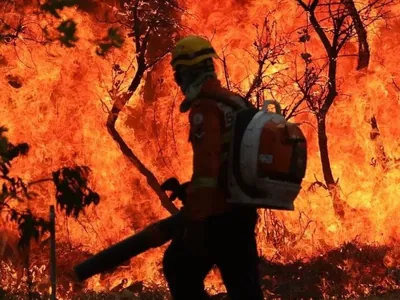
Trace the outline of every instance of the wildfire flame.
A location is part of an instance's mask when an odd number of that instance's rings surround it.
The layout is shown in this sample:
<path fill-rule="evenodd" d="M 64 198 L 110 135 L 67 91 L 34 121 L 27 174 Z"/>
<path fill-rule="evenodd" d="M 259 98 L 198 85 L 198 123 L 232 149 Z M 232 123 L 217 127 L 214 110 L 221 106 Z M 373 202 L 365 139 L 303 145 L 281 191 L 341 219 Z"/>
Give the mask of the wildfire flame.
<path fill-rule="evenodd" d="M 112 103 L 108 91 L 112 85 L 112 67 L 116 62 L 125 71 L 131 64 L 134 43 L 127 39 L 123 46 L 104 58 L 96 55 L 93 41 L 101 38 L 108 25 L 97 21 L 94 11 L 83 11 L 76 8 L 66 8 L 60 13 L 63 19 L 73 18 L 77 22 L 79 42 L 71 49 L 56 44 L 40 45 L 21 36 L 14 45 L 0 43 L 0 125 L 8 126 L 10 139 L 16 142 L 26 142 L 32 146 L 29 155 L 16 161 L 11 171 L 29 182 L 46 176 L 59 167 L 76 164 L 89 166 L 93 170 L 92 187 L 101 194 L 101 204 L 88 210 L 78 222 L 58 214 L 56 224 L 59 270 L 61 278 L 70 276 L 61 269 L 90 253 L 96 253 L 160 218 L 168 215 L 142 175 L 130 164 L 107 132 L 105 124 Z M 367 72 L 356 71 L 356 57 L 342 57 L 339 64 L 340 94 L 329 112 L 327 127 L 329 152 L 334 176 L 340 179 L 340 189 L 350 209 L 343 222 L 336 217 L 329 192 L 321 188 L 312 193 L 305 190 L 322 174 L 314 115 L 300 116 L 298 120 L 307 122 L 302 127 L 309 141 L 309 163 L 303 192 L 296 201 L 296 212 L 261 212 L 258 233 L 260 253 L 268 259 L 288 263 L 306 257 L 315 257 L 354 239 L 366 244 L 384 245 L 393 249 L 400 248 L 400 226 L 397 220 L 400 207 L 400 123 L 396 121 L 400 113 L 400 85 L 398 64 L 400 20 L 392 17 L 385 28 L 380 21 L 367 29 L 372 58 Z M 187 139 L 187 116 L 179 113 L 180 96 L 167 61 L 162 61 L 151 73 L 145 76 L 140 89 L 129 102 L 117 122 L 118 131 L 135 153 L 160 181 L 173 176 L 185 181 L 191 176 L 191 151 Z M 224 1 L 182 1 L 181 6 L 188 8 L 179 21 L 193 32 L 209 37 L 220 55 L 225 54 L 231 82 L 240 82 L 243 89 L 249 88 L 252 76 L 257 70 L 257 62 L 250 56 L 256 34 L 254 24 L 262 24 L 270 11 L 270 21 L 276 21 L 276 31 L 283 36 L 306 24 L 307 18 L 295 1 L 228 0 Z M 165 285 L 161 272 L 160 258 L 165 248 L 159 248 L 137 257 L 115 274 L 95 277 L 88 281 L 85 288 L 96 291 L 111 289 L 120 284 L 122 278 L 129 278 L 124 285 L 143 280 L 156 285 Z M 20 288 L 24 265 L 15 253 L 16 228 L 4 221 L 1 225 L 0 253 L 4 258 L 0 283 L 3 288 L 14 290 Z M 43 184 L 36 190 L 40 196 L 27 204 L 37 216 L 48 218 L 48 206 L 55 201 L 51 185 Z M 290 63 L 303 51 L 288 47 L 279 62 L 268 70 L 269 74 L 280 72 L 294 73 Z M 49 257 L 44 253 L 31 257 L 31 268 L 36 279 L 45 285 L 48 272 L 46 266 Z M 28 3 L 24 9 L 29 22 L 42 25 L 51 24 L 52 19 L 45 15 L 30 15 L 31 8 Z M 315 57 L 322 56 L 322 44 L 312 35 L 308 50 Z M 395 250 L 384 259 L 387 266 L 399 266 Z M 222 289 L 214 274 L 209 277 L 208 286 L 218 291 Z M 221 78 L 225 78 L 223 66 L 219 61 L 217 70 Z M 344 51 L 354 54 L 356 46 L 350 44 Z M 284 104 L 289 100 L 277 94 L 272 94 Z M 133 65 L 127 74 L 131 78 L 136 70 Z M 64 290 L 72 292 L 73 288 L 65 282 Z M 397 4 L 391 11 L 400 10 Z M 373 119 L 378 126 L 370 126 Z M 271 230 L 272 226 L 278 226 L 279 230 Z M 38 244 L 35 249 L 40 253 Z"/>

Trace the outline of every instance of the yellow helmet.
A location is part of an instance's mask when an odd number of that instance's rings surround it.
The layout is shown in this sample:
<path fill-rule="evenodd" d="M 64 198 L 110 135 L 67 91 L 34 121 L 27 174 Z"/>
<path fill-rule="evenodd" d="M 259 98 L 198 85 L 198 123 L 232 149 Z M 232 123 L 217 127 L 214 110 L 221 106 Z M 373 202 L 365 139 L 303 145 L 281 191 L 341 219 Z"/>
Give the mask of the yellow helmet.
<path fill-rule="evenodd" d="M 189 36 L 179 40 L 172 52 L 172 59 L 171 64 L 174 69 L 179 65 L 184 65 L 189 66 L 194 65 L 204 60 L 209 58 L 213 58 L 217 57 L 216 53 L 210 42 L 203 38 L 198 36 Z"/>

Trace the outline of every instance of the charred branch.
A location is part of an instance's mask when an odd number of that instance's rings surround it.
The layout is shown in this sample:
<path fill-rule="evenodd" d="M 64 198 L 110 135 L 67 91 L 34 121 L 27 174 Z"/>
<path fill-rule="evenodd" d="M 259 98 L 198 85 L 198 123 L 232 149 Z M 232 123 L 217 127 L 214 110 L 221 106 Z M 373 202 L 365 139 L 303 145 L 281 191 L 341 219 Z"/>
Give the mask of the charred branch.
<path fill-rule="evenodd" d="M 272 67 L 279 63 L 279 59 L 285 55 L 287 47 L 290 43 L 289 39 L 279 33 L 277 26 L 277 22 L 273 21 L 272 19 L 273 11 L 264 17 L 263 23 L 254 25 L 256 33 L 256 37 L 253 43 L 252 50 L 245 50 L 248 55 L 256 64 L 258 69 L 249 71 L 247 64 L 243 67 L 248 72 L 240 81 L 233 82 L 230 75 L 227 61 L 228 57 L 235 54 L 226 53 L 227 44 L 222 50 L 222 57 L 220 57 L 222 64 L 227 88 L 241 95 L 246 101 L 250 102 L 260 109 L 267 93 L 272 97 L 272 91 L 281 85 L 279 80 L 281 79 L 284 69 L 272 71 Z M 244 89 L 242 85 L 248 83 L 249 88 Z"/>
<path fill-rule="evenodd" d="M 231 80 L 227 64 L 227 56 L 225 52 L 225 49 L 222 50 L 222 55 L 221 59 L 223 64 L 224 74 L 225 79 L 227 88 L 230 90 L 232 90 L 231 84 Z"/>
<path fill-rule="evenodd" d="M 318 35 L 325 49 L 328 54 L 332 52 L 332 46 L 328 38 L 316 17 L 316 13 L 315 11 L 319 2 L 318 0 L 313 0 L 310 5 L 308 5 L 304 2 L 301 0 L 296 1 L 300 4 L 300 5 L 309 15 L 309 19 L 311 23 Z"/>
<path fill-rule="evenodd" d="M 276 22 L 270 21 L 269 16 L 266 16 L 260 30 L 259 25 L 255 25 L 256 31 L 256 39 L 253 44 L 255 50 L 255 54 L 249 53 L 252 58 L 257 62 L 258 67 L 249 89 L 244 97 L 248 102 L 253 94 L 258 95 L 257 100 L 257 107 L 260 107 L 260 102 L 264 100 L 259 97 L 263 97 L 264 91 L 271 89 L 277 74 L 267 75 L 269 69 L 279 62 L 279 58 L 285 54 L 285 49 L 289 43 L 284 37 L 279 35 Z"/>
<path fill-rule="evenodd" d="M 173 214 L 179 211 L 168 198 L 166 194 L 161 188 L 160 184 L 155 176 L 141 161 L 130 148 L 115 128 L 115 125 L 120 113 L 138 88 L 146 72 L 155 66 L 161 59 L 165 57 L 170 50 L 170 46 L 163 50 L 155 57 L 149 59 L 148 54 L 152 37 L 157 36 L 167 27 L 176 22 L 164 14 L 165 2 L 160 1 L 156 3 L 156 7 L 152 7 L 148 1 L 136 0 L 131 3 L 126 5 L 124 14 L 125 18 L 123 24 L 130 27 L 132 31 L 131 36 L 135 44 L 135 51 L 136 71 L 134 77 L 129 86 L 127 91 L 119 94 L 115 93 L 111 95 L 114 102 L 107 119 L 107 128 L 109 133 L 121 150 L 124 155 L 138 170 L 147 180 L 148 185 L 153 189 L 159 198 L 163 207 Z"/>
<path fill-rule="evenodd" d="M 178 211 L 174 205 L 169 200 L 166 194 L 161 189 L 160 184 L 153 173 L 148 169 L 134 153 L 127 144 L 115 128 L 115 124 L 118 118 L 120 113 L 127 103 L 132 95 L 139 85 L 144 72 L 141 75 L 137 72 L 133 81 L 129 88 L 128 92 L 123 94 L 116 99 L 114 99 L 114 103 L 110 113 L 107 120 L 107 128 L 109 133 L 113 139 L 118 145 L 123 153 L 129 160 L 141 173 L 146 178 L 149 185 L 156 193 L 160 200 L 162 205 L 172 214 Z"/>
<path fill-rule="evenodd" d="M 315 181 L 308 187 L 308 191 L 311 192 L 316 192 L 317 188 L 322 188 L 326 190 L 328 190 L 328 187 L 321 181 L 317 179 L 316 175 L 314 175 L 315 179 Z"/>
<path fill-rule="evenodd" d="M 388 156 L 386 152 L 384 143 L 383 142 L 379 128 L 377 119 L 374 114 L 369 121 L 371 128 L 370 134 L 370 138 L 374 145 L 375 149 L 375 157 L 371 157 L 370 165 L 377 169 L 377 179 L 375 185 L 373 189 L 373 195 L 376 195 L 382 186 L 385 182 L 385 177 L 389 171 L 395 168 L 400 168 L 400 159 L 393 157 Z"/>
<path fill-rule="evenodd" d="M 287 106 L 282 109 L 282 115 L 288 120 L 297 116 L 303 113 L 308 113 L 310 111 L 306 104 L 307 103 L 306 99 L 306 95 L 310 94 L 296 91 L 289 93 L 290 102 Z M 289 83 L 286 79 L 284 82 L 284 86 L 290 85 L 291 83 L 295 83 L 298 89 L 305 89 L 302 85 L 303 82 L 301 80 L 298 76 L 297 71 L 297 65 L 295 62 L 295 78 L 291 78 L 289 75 Z M 284 88 L 282 93 L 287 93 Z"/>
<path fill-rule="evenodd" d="M 292 238 L 293 240 L 295 235 L 294 235 L 289 231 L 284 221 L 278 218 L 275 212 L 271 210 L 266 210 L 265 213 L 266 215 L 265 220 L 267 220 L 267 225 L 266 223 L 267 228 L 266 232 L 267 236 L 266 237 L 268 241 L 272 242 L 272 243 L 277 250 L 289 242 Z"/>
<path fill-rule="evenodd" d="M 388 171 L 389 167 L 390 158 L 387 155 L 382 141 L 380 138 L 380 133 L 377 120 L 375 116 L 372 116 L 370 120 L 371 129 L 370 134 L 370 139 L 375 143 L 376 155 L 377 157 L 371 159 L 371 165 L 376 166 L 376 165 L 380 165 L 383 169 L 384 172 Z"/>
<path fill-rule="evenodd" d="M 329 49 L 338 54 L 345 44 L 355 37 L 357 37 L 358 47 L 358 61 L 357 70 L 367 68 L 370 60 L 370 49 L 367 38 L 367 32 L 366 28 L 378 20 L 387 17 L 387 14 L 390 10 L 390 5 L 394 2 L 391 0 L 377 0 L 371 1 L 367 4 L 357 9 L 354 0 L 348 0 L 332 1 L 334 0 L 323 1 L 313 0 L 310 5 L 301 0 L 296 1 L 308 14 L 310 22 L 321 41 L 329 57 Z M 322 14 L 318 20 L 316 11 Z"/>
<path fill-rule="evenodd" d="M 177 176 L 173 169 L 172 169 L 170 165 L 167 161 L 166 157 L 165 157 L 163 148 L 160 140 L 160 136 L 159 131 L 157 127 L 157 102 L 155 102 L 153 106 L 153 122 L 155 129 L 154 128 L 157 144 L 159 153 L 160 153 L 162 161 L 166 167 L 175 177 Z M 169 117 L 172 118 L 171 113 Z"/>
<path fill-rule="evenodd" d="M 329 156 L 328 141 L 328 136 L 326 130 L 326 120 L 328 112 L 336 99 L 338 94 L 337 72 L 339 55 L 344 46 L 350 41 L 350 39 L 357 35 L 359 42 L 359 53 L 358 70 L 368 66 L 369 58 L 369 47 L 367 41 L 367 37 L 365 26 L 371 20 L 362 18 L 359 10 L 358 12 L 352 0 L 342 0 L 338 2 L 330 1 L 321 3 L 317 0 L 313 0 L 309 5 L 301 0 L 298 0 L 299 5 L 307 12 L 310 23 L 326 52 L 326 72 L 324 67 L 311 67 L 311 55 L 303 56 L 306 66 L 304 75 L 299 86 L 300 91 L 304 97 L 310 109 L 314 112 L 317 122 L 317 132 L 320 157 L 324 179 L 324 187 L 328 190 L 333 202 L 333 206 L 336 214 L 342 221 L 346 213 L 354 213 L 354 209 L 348 206 L 341 198 L 338 183 L 334 178 L 331 166 L 331 161 Z M 323 15 L 328 15 L 325 19 L 317 20 L 317 9 Z M 368 10 L 377 3 L 370 3 L 361 10 Z M 322 77 L 322 73 L 327 74 Z"/>
<path fill-rule="evenodd" d="M 311 225 L 315 223 L 304 211 L 300 211 L 296 223 L 298 223 L 295 230 L 291 230 L 286 224 L 284 218 L 280 217 L 276 211 L 270 210 L 265 210 L 263 214 L 261 215 L 262 219 L 261 223 L 263 227 L 263 230 L 266 234 L 265 238 L 268 243 L 272 243 L 276 252 L 275 253 L 271 260 L 278 259 L 283 256 L 287 257 L 291 255 L 291 250 L 303 239 L 306 234 L 313 234 L 315 230 Z"/>
<path fill-rule="evenodd" d="M 310 109 L 320 118 L 325 118 L 337 95 L 337 85 L 336 81 L 337 65 L 337 60 L 340 49 L 338 49 L 339 45 L 339 32 L 334 32 L 332 44 L 325 33 L 315 15 L 315 10 L 319 1 L 316 0 L 309 6 L 300 0 L 299 3 L 309 14 L 311 24 L 316 32 L 324 47 L 327 55 L 327 66 L 328 70 L 327 75 L 327 80 L 322 77 L 321 75 L 325 68 L 325 66 L 317 68 L 312 65 L 311 54 L 305 52 L 301 55 L 306 65 L 306 66 L 303 78 L 296 78 L 296 81 Z M 341 23 L 339 18 L 335 27 Z"/>
<path fill-rule="evenodd" d="M 371 129 L 370 136 L 371 140 L 376 140 L 377 137 L 381 135 L 380 134 L 376 118 L 374 116 L 370 119 Z"/>
<path fill-rule="evenodd" d="M 330 184 L 331 185 L 336 185 L 336 183 L 334 179 L 331 167 L 331 163 L 329 157 L 328 144 L 328 140 L 326 132 L 326 119 L 325 117 L 321 117 L 317 119 L 318 123 L 317 127 L 318 129 L 318 140 L 319 148 L 321 156 L 321 161 L 324 178 L 325 182 L 329 189 Z"/>
<path fill-rule="evenodd" d="M 24 9 L 25 5 L 21 3 L 23 1 L 4 1 L 0 5 L 0 42 L 1 42 L 15 46 L 17 42 L 28 45 L 28 42 L 38 43 L 43 45 L 52 41 L 49 35 L 49 31 L 47 27 L 42 25 L 37 19 L 37 15 L 41 13 L 40 7 L 33 6 L 34 10 L 27 13 Z"/>
<path fill-rule="evenodd" d="M 393 78 L 392 82 L 396 90 L 400 93 L 400 86 L 396 83 L 394 79 Z"/>
<path fill-rule="evenodd" d="M 288 111 L 287 118 L 292 117 L 300 113 L 311 111 L 316 117 L 320 114 L 322 107 L 327 96 L 328 90 L 326 76 L 323 75 L 329 63 L 319 66 L 313 63 L 312 56 L 307 51 L 305 42 L 304 44 L 304 51 L 302 54 L 302 60 L 304 61 L 305 67 L 304 71 L 300 74 L 296 60 L 295 63 L 295 77 L 293 78 L 289 77 L 290 81 L 296 84 L 297 90 L 297 94 L 292 97 L 294 99 L 287 109 Z M 301 38 L 308 35 L 308 31 L 305 31 Z"/>
<path fill-rule="evenodd" d="M 358 38 L 359 49 L 358 62 L 357 71 L 368 67 L 370 58 L 370 52 L 369 45 L 367 39 L 367 32 L 361 19 L 360 15 L 356 9 L 355 4 L 353 0 L 342 0 L 350 15 L 352 19 Z"/>

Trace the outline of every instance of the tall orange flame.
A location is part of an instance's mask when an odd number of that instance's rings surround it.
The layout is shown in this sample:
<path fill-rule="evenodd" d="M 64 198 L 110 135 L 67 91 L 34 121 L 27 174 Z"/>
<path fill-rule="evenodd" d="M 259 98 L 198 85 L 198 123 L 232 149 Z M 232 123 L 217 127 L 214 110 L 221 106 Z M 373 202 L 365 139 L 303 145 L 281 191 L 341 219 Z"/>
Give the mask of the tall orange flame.
<path fill-rule="evenodd" d="M 105 124 L 111 100 L 107 92 L 112 83 L 111 68 L 115 61 L 125 70 L 130 64 L 134 46 L 129 40 L 122 49 L 116 50 L 105 59 L 97 56 L 92 43 L 108 27 L 86 13 L 71 8 L 62 10 L 63 18 L 73 17 L 78 24 L 78 35 L 80 39 L 75 48 L 64 48 L 57 45 L 40 46 L 27 41 L 20 41 L 14 46 L 0 44 L 0 104 L 0 125 L 5 125 L 10 129 L 9 136 L 15 142 L 28 142 L 31 146 L 30 155 L 15 162 L 13 172 L 27 181 L 47 176 L 61 166 L 77 164 L 87 165 L 93 170 L 92 185 L 101 195 L 100 205 L 88 211 L 78 222 L 58 214 L 57 229 L 58 247 L 78 249 L 83 252 L 95 253 L 129 235 L 155 220 L 168 215 L 143 177 L 125 158 L 107 132 Z M 341 222 L 336 218 L 328 192 L 320 188 L 314 193 L 304 191 L 296 202 L 296 212 L 262 212 L 258 232 L 260 253 L 267 258 L 277 257 L 284 262 L 320 254 L 347 241 L 357 238 L 364 243 L 375 243 L 398 247 L 400 242 L 400 226 L 397 219 L 400 208 L 400 142 L 400 123 L 396 120 L 400 114 L 400 81 L 397 69 L 400 27 L 399 18 L 391 18 L 385 28 L 376 24 L 368 30 L 372 58 L 367 73 L 356 72 L 356 60 L 353 56 L 340 59 L 341 94 L 328 115 L 328 131 L 330 155 L 334 175 L 339 178 L 344 200 L 356 211 L 348 213 L 346 221 Z M 181 95 L 173 82 L 167 61 L 162 61 L 156 71 L 146 78 L 158 95 L 157 101 L 151 103 L 142 97 L 145 86 L 130 101 L 117 123 L 118 130 L 143 163 L 161 180 L 176 175 L 182 180 L 189 179 L 191 172 L 191 157 L 190 146 L 187 142 L 187 116 L 180 114 L 178 108 Z M 182 0 L 181 4 L 189 9 L 180 21 L 195 33 L 210 37 L 219 54 L 226 53 L 230 77 L 233 82 L 242 82 L 242 88 L 248 89 L 250 76 L 256 72 L 257 64 L 249 54 L 256 35 L 254 23 L 261 24 L 268 12 L 275 11 L 270 17 L 277 22 L 279 33 L 283 35 L 293 32 L 308 20 L 294 1 L 229 0 L 223 1 L 205 1 Z M 116 275 L 100 279 L 99 275 L 88 282 L 87 287 L 94 290 L 111 288 L 119 283 L 122 274 L 132 281 L 145 279 L 160 285 L 164 282 L 159 271 L 162 249 L 156 249 L 138 257 Z M 310 161 L 304 186 L 305 190 L 317 177 L 322 179 L 314 117 L 310 115 L 304 118 L 313 126 L 303 126 L 309 141 Z M 47 218 L 48 206 L 54 202 L 53 189 L 44 184 L 38 190 L 40 197 L 28 204 L 38 216 Z M 269 72 L 284 70 L 291 72 L 290 63 L 298 53 L 292 49 Z M 272 220 L 284 224 L 286 231 L 283 240 L 279 241 L 269 234 Z M 321 52 L 321 43 L 312 39 L 309 51 L 318 56 Z M 379 134 L 371 137 L 371 118 L 377 119 Z M 15 228 L 3 222 L 0 228 L 14 235 Z M 13 87 L 12 80 L 22 83 L 20 88 Z M 224 78 L 223 67 L 219 64 L 219 75 Z M 43 24 L 50 21 L 45 17 L 40 17 Z M 287 99 L 274 95 L 284 103 Z M 391 10 L 398 11 L 400 6 L 396 6 Z"/>

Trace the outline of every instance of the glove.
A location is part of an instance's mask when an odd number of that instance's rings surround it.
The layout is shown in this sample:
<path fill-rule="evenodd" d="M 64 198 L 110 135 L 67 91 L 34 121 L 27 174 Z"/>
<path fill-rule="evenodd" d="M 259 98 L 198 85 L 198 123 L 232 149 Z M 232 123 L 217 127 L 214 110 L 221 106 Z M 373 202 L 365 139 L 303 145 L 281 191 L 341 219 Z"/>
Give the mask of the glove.
<path fill-rule="evenodd" d="M 171 191 L 172 193 L 170 197 L 169 198 L 170 201 L 175 201 L 177 198 L 182 201 L 183 204 L 185 204 L 187 197 L 187 193 L 186 191 L 188 187 L 190 182 L 186 182 L 182 184 L 180 184 L 178 180 L 174 177 L 168 179 L 163 183 L 161 185 L 161 189 L 164 191 Z"/>

